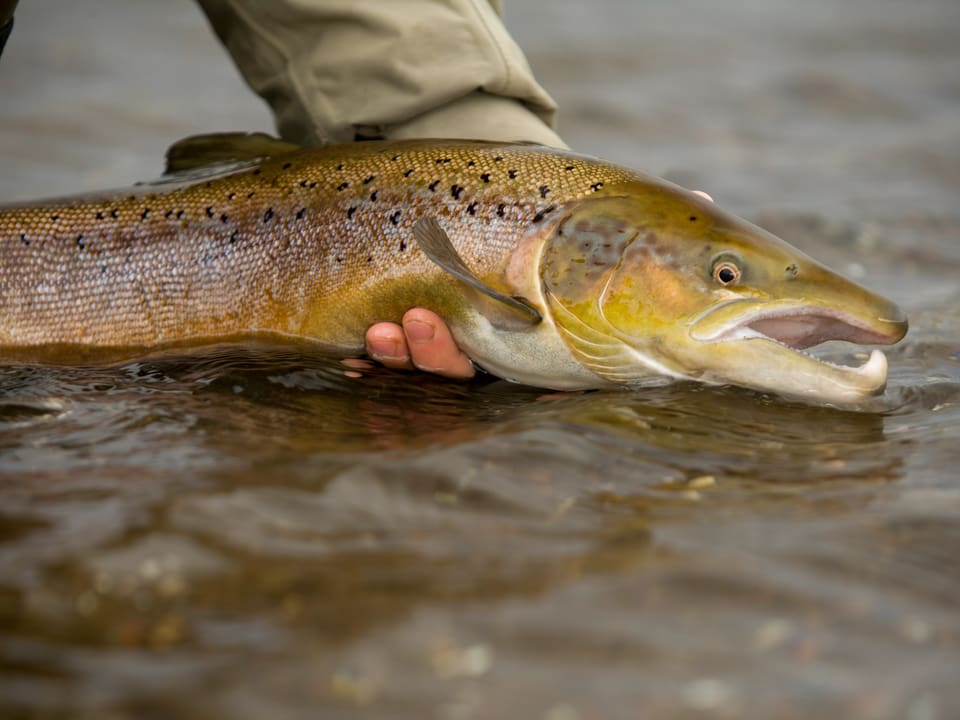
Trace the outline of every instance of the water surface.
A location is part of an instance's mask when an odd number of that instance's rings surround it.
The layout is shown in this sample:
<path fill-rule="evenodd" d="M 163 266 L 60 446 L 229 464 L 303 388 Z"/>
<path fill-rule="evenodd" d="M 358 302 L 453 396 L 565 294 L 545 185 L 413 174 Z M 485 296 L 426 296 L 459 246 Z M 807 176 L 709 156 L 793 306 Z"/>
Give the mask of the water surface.
<path fill-rule="evenodd" d="M 952 1 L 744 2 L 735 9 L 692 0 L 651 6 L 609 0 L 601 5 L 508 3 L 508 19 L 544 83 L 562 101 L 564 135 L 575 146 L 709 190 L 723 203 L 904 306 L 912 318 L 909 337 L 889 353 L 891 382 L 885 397 L 856 408 L 810 407 L 743 390 L 685 385 L 634 392 L 554 394 L 483 378 L 465 384 L 380 369 L 349 379 L 338 362 L 271 345 L 224 346 L 102 367 L 0 366 L 0 709 L 10 718 L 589 718 L 814 717 L 938 719 L 960 716 L 960 484 L 960 213 L 960 21 Z M 37 0 L 24 6 L 0 70 L 2 135 L 14 168 L 0 177 L 0 198 L 11 199 L 118 184 L 155 174 L 161 145 L 184 133 L 264 122 L 188 3 L 164 12 L 103 0 L 81 17 Z M 171 46 L 155 29 L 188 37 L 184 52 L 197 73 L 161 74 L 147 97 L 128 65 L 160 67 Z M 852 349 L 837 345 L 820 351 L 842 360 Z M 217 102 L 199 105 L 210 82 Z M 68 100 L 76 116 L 53 112 Z M 106 112 L 114 130 L 97 126 Z"/>

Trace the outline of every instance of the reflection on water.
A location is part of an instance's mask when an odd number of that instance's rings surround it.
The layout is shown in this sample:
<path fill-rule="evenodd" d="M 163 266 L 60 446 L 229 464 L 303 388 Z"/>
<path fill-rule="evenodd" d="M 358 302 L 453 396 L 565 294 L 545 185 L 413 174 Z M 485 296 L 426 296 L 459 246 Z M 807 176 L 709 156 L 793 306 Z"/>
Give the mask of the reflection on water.
<path fill-rule="evenodd" d="M 460 384 L 377 369 L 351 380 L 336 362 L 268 345 L 221 347 L 107 368 L 7 367 L 0 381 L 2 512 L 0 516 L 0 687 L 11 706 L 94 717 L 110 708 L 137 718 L 143 709 L 180 716 L 260 717 L 266 708 L 296 718 L 302 708 L 360 715 L 390 707 L 390 716 L 417 717 L 438 703 L 465 704 L 485 716 L 536 716 L 568 705 L 565 682 L 578 683 L 577 707 L 615 708 L 641 689 L 665 717 L 677 701 L 729 715 L 748 702 L 759 713 L 781 711 L 786 696 L 808 708 L 874 718 L 862 708 L 903 709 L 920 691 L 949 690 L 959 625 L 955 612 L 958 502 L 942 475 L 959 419 L 960 371 L 948 363 L 921 382 L 910 365 L 944 355 L 935 347 L 918 342 L 898 353 L 884 413 L 803 406 L 741 390 L 684 385 L 635 393 L 548 394 L 487 379 Z M 823 674 L 852 656 L 857 668 L 827 682 Z M 884 677 L 882 694 L 867 690 Z"/>

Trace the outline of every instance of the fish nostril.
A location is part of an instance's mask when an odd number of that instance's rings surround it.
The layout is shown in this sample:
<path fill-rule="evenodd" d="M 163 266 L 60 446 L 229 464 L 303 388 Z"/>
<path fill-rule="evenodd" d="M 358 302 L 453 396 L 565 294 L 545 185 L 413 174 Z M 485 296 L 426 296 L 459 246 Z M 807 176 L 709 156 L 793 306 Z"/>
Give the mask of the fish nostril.
<path fill-rule="evenodd" d="M 796 264 L 789 264 L 785 269 L 785 275 L 786 279 L 791 280 L 796 278 L 799 274 L 799 270 Z"/>

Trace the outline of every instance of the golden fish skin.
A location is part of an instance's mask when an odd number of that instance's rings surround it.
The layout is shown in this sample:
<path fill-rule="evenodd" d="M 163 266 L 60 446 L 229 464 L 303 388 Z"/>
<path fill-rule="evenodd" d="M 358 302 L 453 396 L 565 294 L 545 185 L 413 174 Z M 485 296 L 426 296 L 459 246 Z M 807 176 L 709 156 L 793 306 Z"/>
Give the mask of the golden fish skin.
<path fill-rule="evenodd" d="M 631 177 L 627 170 L 575 155 L 526 145 L 455 141 L 366 142 L 294 152 L 228 175 L 181 186 L 139 188 L 134 191 L 0 209 L 0 347 L 40 359 L 100 348 L 138 350 L 262 331 L 309 337 L 355 350 L 361 346 L 364 329 L 374 321 L 396 319 L 414 304 L 437 304 L 452 284 L 417 248 L 411 228 L 420 217 L 433 216 L 442 222 L 463 259 L 481 276 L 497 276 L 526 228 L 543 220 L 564 203 L 596 193 L 605 186 Z"/>

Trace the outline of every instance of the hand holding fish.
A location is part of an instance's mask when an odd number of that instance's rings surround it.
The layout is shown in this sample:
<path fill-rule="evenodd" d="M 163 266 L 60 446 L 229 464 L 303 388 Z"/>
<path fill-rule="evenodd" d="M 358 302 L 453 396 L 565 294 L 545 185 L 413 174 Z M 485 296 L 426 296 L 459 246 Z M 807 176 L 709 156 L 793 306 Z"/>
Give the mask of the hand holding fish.
<path fill-rule="evenodd" d="M 884 391 L 887 372 L 885 356 L 876 350 L 860 368 L 822 362 L 802 350 L 831 339 L 866 344 L 893 344 L 907 332 L 906 316 L 893 303 L 832 272 L 780 239 L 718 208 L 706 198 L 640 172 L 574 153 L 521 144 L 456 141 L 369 142 L 313 149 L 242 135 L 187 140 L 169 154 L 181 167 L 161 182 L 138 190 L 0 208 L 0 354 L 60 362 L 137 356 L 149 350 L 267 334 L 316 342 L 343 357 L 355 356 L 365 345 L 395 364 L 406 364 L 396 331 L 368 330 L 384 317 L 401 320 L 410 308 L 429 308 L 442 317 L 461 349 L 479 366 L 505 379 L 552 389 L 580 389 L 688 380 L 728 384 L 825 402 L 854 402 Z M 410 364 L 435 370 L 458 360 L 439 325 L 423 337 L 414 316 L 406 315 Z M 211 152 L 233 144 L 235 164 L 207 165 Z"/>
<path fill-rule="evenodd" d="M 381 322 L 371 326 L 366 332 L 366 347 L 368 356 L 387 367 L 395 369 L 417 369 L 455 379 L 469 379 L 475 375 L 475 369 L 469 358 L 457 345 L 447 325 L 439 315 L 425 308 L 413 308 L 405 314 L 402 323 Z M 712 202 L 713 198 L 701 189 L 692 192 Z"/>
<path fill-rule="evenodd" d="M 400 324 L 385 322 L 375 324 L 368 329 L 365 336 L 367 352 L 370 357 L 388 367 L 398 369 L 417 369 L 456 379 L 468 379 L 474 376 L 475 370 L 469 358 L 457 345 L 447 325 L 439 315 L 425 308 L 413 308 L 405 313 Z"/>

